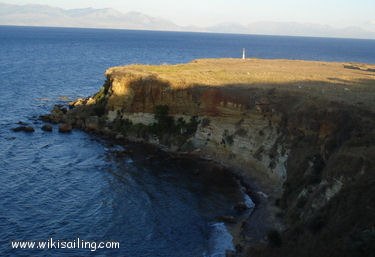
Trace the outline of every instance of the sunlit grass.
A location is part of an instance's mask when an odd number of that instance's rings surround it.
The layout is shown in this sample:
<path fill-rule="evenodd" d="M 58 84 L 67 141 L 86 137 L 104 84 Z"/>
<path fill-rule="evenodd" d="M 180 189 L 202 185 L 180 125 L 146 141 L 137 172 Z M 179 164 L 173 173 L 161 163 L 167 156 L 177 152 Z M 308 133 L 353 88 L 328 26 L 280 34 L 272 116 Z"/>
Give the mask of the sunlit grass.
<path fill-rule="evenodd" d="M 106 73 L 114 78 L 123 78 L 129 76 L 133 79 L 152 77 L 159 80 L 167 82 L 172 89 L 178 89 L 199 86 L 221 87 L 226 86 L 249 87 L 275 88 L 279 90 L 296 91 L 303 92 L 312 96 L 322 96 L 349 103 L 367 106 L 368 109 L 375 109 L 375 65 L 348 63 L 320 62 L 306 61 L 251 59 L 242 60 L 240 59 L 201 59 L 186 64 L 168 65 L 131 65 L 127 66 L 110 68 Z"/>

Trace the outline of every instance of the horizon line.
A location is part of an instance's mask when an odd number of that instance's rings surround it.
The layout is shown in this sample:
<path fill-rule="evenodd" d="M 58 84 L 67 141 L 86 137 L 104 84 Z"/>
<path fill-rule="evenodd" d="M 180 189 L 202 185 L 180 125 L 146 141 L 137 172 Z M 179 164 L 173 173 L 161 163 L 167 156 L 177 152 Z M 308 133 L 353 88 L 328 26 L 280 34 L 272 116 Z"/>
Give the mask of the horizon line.
<path fill-rule="evenodd" d="M 114 30 L 135 31 L 158 32 L 186 33 L 209 34 L 229 35 L 250 36 L 255 36 L 278 37 L 283 37 L 306 38 L 336 39 L 359 40 L 366 40 L 375 41 L 375 38 L 366 38 L 344 37 L 324 36 L 320 36 L 298 35 L 276 34 L 257 34 L 247 33 L 225 32 L 199 31 L 179 30 L 162 30 L 142 29 L 120 28 L 93 27 L 66 26 L 61 26 L 39 25 L 20 25 L 4 24 L 0 24 L 0 27 L 13 27 L 36 28 L 51 28 L 74 29 L 81 29 L 104 30 Z"/>

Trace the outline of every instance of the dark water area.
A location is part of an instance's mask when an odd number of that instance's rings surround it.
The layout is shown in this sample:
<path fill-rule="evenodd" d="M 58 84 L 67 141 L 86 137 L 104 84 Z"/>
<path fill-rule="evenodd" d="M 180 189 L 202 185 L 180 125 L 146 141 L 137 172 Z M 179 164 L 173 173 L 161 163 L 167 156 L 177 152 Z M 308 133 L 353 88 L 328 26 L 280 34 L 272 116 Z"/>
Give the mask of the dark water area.
<path fill-rule="evenodd" d="M 115 145 L 79 131 L 64 136 L 56 132 L 48 133 L 39 130 L 42 124 L 35 118 L 49 111 L 54 104 L 90 95 L 97 91 L 104 81 L 103 73 L 108 67 L 133 63 L 161 64 L 166 63 L 183 63 L 198 58 L 241 57 L 242 47 L 247 49 L 250 57 L 299 59 L 333 61 L 349 61 L 375 63 L 375 41 L 366 40 L 309 38 L 188 33 L 86 29 L 12 27 L 0 26 L 0 228 L 0 256 L 128 256 L 137 257 L 148 256 L 179 257 L 214 256 L 215 252 L 222 253 L 219 246 L 228 242 L 224 229 L 213 222 L 215 215 L 230 214 L 232 205 L 242 197 L 234 183 L 223 184 L 219 181 L 208 183 L 195 177 L 196 166 L 171 160 L 163 160 L 146 151 L 136 157 L 129 154 L 118 154 L 130 150 L 125 146 Z M 16 250 L 11 248 L 11 240 L 73 240 L 78 238 L 95 241 L 119 241 L 121 246 L 119 250 L 105 249 L 92 252 L 86 249 Z M 15 133 L 10 130 L 20 121 L 26 122 L 37 128 L 33 134 Z M 223 240 L 212 240 L 213 234 Z"/>

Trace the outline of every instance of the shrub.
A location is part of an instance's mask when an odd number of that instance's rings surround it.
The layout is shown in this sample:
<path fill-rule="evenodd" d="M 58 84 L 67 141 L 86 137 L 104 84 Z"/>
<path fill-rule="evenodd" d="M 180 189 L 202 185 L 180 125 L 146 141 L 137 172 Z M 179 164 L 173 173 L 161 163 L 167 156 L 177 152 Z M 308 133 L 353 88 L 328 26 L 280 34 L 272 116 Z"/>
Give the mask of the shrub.
<path fill-rule="evenodd" d="M 204 128 L 210 125 L 210 120 L 207 118 L 203 118 L 201 122 L 201 126 Z"/>
<path fill-rule="evenodd" d="M 168 116 L 169 112 L 169 106 L 167 105 L 156 105 L 154 109 L 154 116 L 156 120 L 160 122 L 161 121 L 165 120 Z"/>
<path fill-rule="evenodd" d="M 173 117 L 169 115 L 169 107 L 166 105 L 157 105 L 154 110 L 154 115 L 156 122 L 151 127 L 152 132 L 160 137 L 164 134 L 189 136 L 193 135 L 196 131 L 199 124 L 198 117 L 193 115 L 188 123 L 181 117 L 175 121 Z"/>
<path fill-rule="evenodd" d="M 106 111 L 106 107 L 104 103 L 98 103 L 100 104 L 96 104 L 93 108 L 93 111 L 96 116 L 100 116 L 99 117 L 104 115 Z"/>
<path fill-rule="evenodd" d="M 139 126 L 137 132 L 137 136 L 142 138 L 144 139 L 148 139 L 149 137 L 149 127 L 143 124 L 139 124 L 141 125 Z"/>
<path fill-rule="evenodd" d="M 100 89 L 93 97 L 96 101 L 96 103 L 103 103 L 105 102 L 105 98 L 108 92 L 109 88 L 111 84 L 110 79 L 109 81 L 108 76 L 103 86 Z"/>
<path fill-rule="evenodd" d="M 186 124 L 186 132 L 188 136 L 193 135 L 196 131 L 199 124 L 198 118 L 197 116 L 193 116 L 190 118 L 190 122 Z"/>
<path fill-rule="evenodd" d="M 234 135 L 230 135 L 228 130 L 225 130 L 223 135 L 223 139 L 222 141 L 224 144 L 233 145 L 234 141 Z"/>
<path fill-rule="evenodd" d="M 235 135 L 239 135 L 237 136 L 243 137 L 247 136 L 248 131 L 247 130 L 243 128 L 240 128 L 235 131 Z"/>
<path fill-rule="evenodd" d="M 173 117 L 169 116 L 169 107 L 166 105 L 159 105 L 155 107 L 154 112 L 154 117 L 157 122 L 152 125 L 152 129 L 155 134 L 160 135 L 166 132 L 174 132 L 175 128 L 174 120 Z"/>
<path fill-rule="evenodd" d="M 132 122 L 128 119 L 116 119 L 113 123 L 113 128 L 117 131 L 125 135 L 126 135 L 128 131 L 132 128 Z"/>

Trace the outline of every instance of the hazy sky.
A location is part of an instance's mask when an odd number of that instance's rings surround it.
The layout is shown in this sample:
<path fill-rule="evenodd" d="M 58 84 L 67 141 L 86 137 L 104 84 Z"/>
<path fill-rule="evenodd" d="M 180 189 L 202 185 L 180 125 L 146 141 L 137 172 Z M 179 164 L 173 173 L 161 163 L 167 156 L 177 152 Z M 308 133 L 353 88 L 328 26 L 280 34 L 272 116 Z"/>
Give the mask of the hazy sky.
<path fill-rule="evenodd" d="M 224 22 L 233 22 L 245 24 L 257 21 L 290 21 L 308 23 L 314 23 L 331 25 L 336 27 L 357 26 L 368 29 L 375 30 L 375 0 L 159 0 L 155 1 L 147 0 L 138 0 L 134 1 L 120 0 L 9 0 L 0 0 L 0 2 L 15 4 L 42 4 L 66 8 L 82 8 L 86 7 L 103 8 L 107 7 L 116 9 L 123 12 L 134 11 L 139 11 L 149 15 L 166 18 L 171 20 L 179 25 L 191 25 L 206 26 Z"/>

